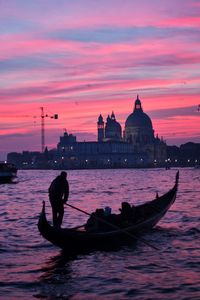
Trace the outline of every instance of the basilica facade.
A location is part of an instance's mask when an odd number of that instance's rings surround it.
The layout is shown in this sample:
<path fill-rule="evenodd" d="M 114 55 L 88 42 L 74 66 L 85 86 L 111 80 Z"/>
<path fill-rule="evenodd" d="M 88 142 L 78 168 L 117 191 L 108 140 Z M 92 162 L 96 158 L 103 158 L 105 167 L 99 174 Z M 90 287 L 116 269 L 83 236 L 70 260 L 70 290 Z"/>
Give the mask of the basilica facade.
<path fill-rule="evenodd" d="M 119 122 L 117 122 L 114 112 L 106 118 L 106 123 L 100 113 L 97 123 L 97 142 L 77 142 L 76 137 L 66 132 L 65 131 L 64 136 L 60 137 L 60 141 L 57 146 L 57 161 L 66 168 L 84 168 L 135 167 L 143 167 L 164 166 L 166 162 L 167 148 L 163 138 L 155 137 L 151 119 L 143 110 L 139 96 L 138 96 L 134 103 L 133 111 L 127 118 L 125 122 L 125 127 L 123 131 Z"/>

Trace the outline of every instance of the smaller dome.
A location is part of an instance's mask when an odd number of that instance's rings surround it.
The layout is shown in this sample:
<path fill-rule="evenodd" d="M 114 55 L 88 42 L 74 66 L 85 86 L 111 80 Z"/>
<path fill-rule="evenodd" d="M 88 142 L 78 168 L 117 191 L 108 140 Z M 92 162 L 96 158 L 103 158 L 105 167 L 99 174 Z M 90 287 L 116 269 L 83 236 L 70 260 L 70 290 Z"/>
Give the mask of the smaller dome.
<path fill-rule="evenodd" d="M 115 120 L 111 120 L 110 118 L 109 122 L 106 123 L 106 129 L 109 130 L 121 130 L 121 126 L 120 123 L 119 123 Z"/>
<path fill-rule="evenodd" d="M 117 122 L 115 116 L 113 112 L 112 111 L 112 115 L 107 117 L 107 120 L 105 128 L 105 138 L 113 140 L 120 140 L 121 138 L 121 133 L 122 131 L 120 123 Z"/>
<path fill-rule="evenodd" d="M 114 125 L 116 129 L 116 130 L 121 131 L 121 127 L 120 122 L 119 124 L 116 120 Z"/>

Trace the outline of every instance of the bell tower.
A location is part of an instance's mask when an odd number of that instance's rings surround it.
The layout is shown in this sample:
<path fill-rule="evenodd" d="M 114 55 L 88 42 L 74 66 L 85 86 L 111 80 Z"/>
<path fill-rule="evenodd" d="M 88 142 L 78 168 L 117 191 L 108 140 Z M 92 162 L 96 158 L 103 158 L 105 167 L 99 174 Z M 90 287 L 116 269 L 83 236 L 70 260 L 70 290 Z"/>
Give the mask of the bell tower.
<path fill-rule="evenodd" d="M 98 136 L 98 142 L 102 142 L 104 138 L 104 123 L 102 115 L 100 113 L 97 124 Z"/>

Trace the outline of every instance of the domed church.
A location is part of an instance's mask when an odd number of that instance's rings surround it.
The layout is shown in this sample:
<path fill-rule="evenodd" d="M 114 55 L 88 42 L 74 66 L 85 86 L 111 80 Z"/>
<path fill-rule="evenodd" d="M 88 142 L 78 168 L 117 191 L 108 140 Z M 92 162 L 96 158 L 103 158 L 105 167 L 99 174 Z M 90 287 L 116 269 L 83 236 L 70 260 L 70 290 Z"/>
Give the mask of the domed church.
<path fill-rule="evenodd" d="M 155 138 L 151 119 L 143 110 L 141 102 L 138 95 L 136 100 L 135 100 L 133 112 L 127 117 L 125 124 L 124 136 L 122 138 L 122 132 L 121 125 L 117 122 L 113 111 L 111 117 L 108 115 L 106 124 L 104 129 L 104 123 L 102 115 L 99 116 L 97 124 L 98 130 L 98 142 L 110 142 L 123 141 L 127 143 L 131 146 L 132 151 L 136 154 L 142 154 L 142 157 L 145 157 L 145 161 L 147 161 L 150 163 L 154 162 L 154 163 L 166 160 L 166 144 L 163 140 L 158 138 L 158 136 Z M 143 160 L 143 158 L 140 159 Z"/>
<path fill-rule="evenodd" d="M 152 161 L 156 164 L 158 162 L 165 161 L 166 157 L 166 144 L 163 140 L 163 138 L 159 139 L 157 135 L 155 139 L 151 118 L 147 114 L 143 112 L 142 105 L 138 95 L 135 103 L 133 112 L 129 115 L 125 123 L 125 133 L 124 137 L 125 141 L 133 145 L 134 152 L 138 153 L 142 151 L 142 152 L 146 153 L 149 162 Z"/>
<path fill-rule="evenodd" d="M 154 139 L 154 131 L 153 129 L 151 120 L 148 115 L 144 113 L 142 107 L 141 102 L 138 96 L 135 102 L 134 111 L 128 117 L 125 123 L 125 140 L 135 145 L 136 145 L 141 142 L 144 144 L 152 143 Z"/>
<path fill-rule="evenodd" d="M 120 123 L 117 122 L 115 116 L 113 111 L 111 115 L 112 116 L 108 115 L 105 127 L 105 132 L 104 129 L 104 122 L 101 113 L 98 119 L 98 140 L 99 142 L 104 141 L 104 142 L 113 141 L 122 141 L 122 131 Z"/>
<path fill-rule="evenodd" d="M 57 146 L 58 162 L 60 159 L 63 167 L 74 168 L 74 167 L 81 168 L 107 168 L 114 167 L 118 168 L 123 167 L 146 167 L 165 166 L 167 156 L 166 152 L 167 146 L 163 139 L 156 136 L 155 138 L 151 119 L 143 110 L 139 96 L 138 96 L 134 103 L 133 112 L 126 118 L 124 131 L 122 135 L 122 128 L 120 124 L 117 120 L 113 111 L 110 116 L 109 114 L 104 124 L 103 116 L 100 114 L 97 121 L 97 130 L 98 140 L 93 142 L 77 142 L 75 136 L 69 135 L 65 132 L 64 136 L 60 137 L 60 141 Z"/>

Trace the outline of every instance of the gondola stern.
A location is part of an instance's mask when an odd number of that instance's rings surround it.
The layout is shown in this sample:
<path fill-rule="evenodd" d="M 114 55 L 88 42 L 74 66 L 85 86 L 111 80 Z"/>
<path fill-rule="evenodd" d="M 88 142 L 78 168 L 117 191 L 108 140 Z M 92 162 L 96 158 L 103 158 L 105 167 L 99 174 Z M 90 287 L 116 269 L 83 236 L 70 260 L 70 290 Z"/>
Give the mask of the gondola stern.
<path fill-rule="evenodd" d="M 42 230 L 45 226 L 46 225 L 48 224 L 46 217 L 45 206 L 45 201 L 43 201 L 42 204 L 42 210 L 39 216 L 38 224 L 38 228 L 40 232 L 41 234 L 43 230 Z"/>

